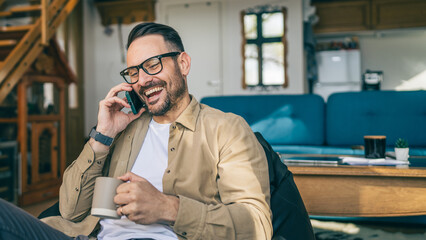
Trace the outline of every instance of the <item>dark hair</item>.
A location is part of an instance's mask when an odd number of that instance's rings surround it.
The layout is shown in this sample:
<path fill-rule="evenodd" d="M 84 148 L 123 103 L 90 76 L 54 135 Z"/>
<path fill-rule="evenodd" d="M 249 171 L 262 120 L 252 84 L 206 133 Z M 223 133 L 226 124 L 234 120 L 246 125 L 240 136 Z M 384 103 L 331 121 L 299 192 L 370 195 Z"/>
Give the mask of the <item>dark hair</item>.
<path fill-rule="evenodd" d="M 143 36 L 155 34 L 163 35 L 164 40 L 172 52 L 173 51 L 177 51 L 184 52 L 184 47 L 182 41 L 179 35 L 176 30 L 169 26 L 161 24 L 150 22 L 145 23 L 141 23 L 134 27 L 129 34 L 128 39 L 127 46 L 127 50 L 132 42 L 136 39 Z"/>

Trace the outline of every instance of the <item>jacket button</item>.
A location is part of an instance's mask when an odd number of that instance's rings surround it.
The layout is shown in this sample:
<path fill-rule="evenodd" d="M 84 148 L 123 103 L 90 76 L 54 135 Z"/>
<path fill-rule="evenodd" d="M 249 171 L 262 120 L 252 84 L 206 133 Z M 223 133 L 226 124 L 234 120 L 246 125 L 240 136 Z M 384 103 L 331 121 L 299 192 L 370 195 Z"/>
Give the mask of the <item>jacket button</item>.
<path fill-rule="evenodd" d="M 174 151 L 175 149 L 173 146 L 170 150 L 170 151 Z"/>
<path fill-rule="evenodd" d="M 76 186 L 75 191 L 79 191 L 79 187 L 78 189 Z"/>
<path fill-rule="evenodd" d="M 167 169 L 167 173 L 170 173 L 172 171 L 168 170 Z"/>
<path fill-rule="evenodd" d="M 182 232 L 182 235 L 185 236 L 188 234 L 186 232 Z"/>
<path fill-rule="evenodd" d="M 174 125 L 171 127 L 174 129 L 176 129 L 176 126 Z"/>
<path fill-rule="evenodd" d="M 91 161 L 89 158 L 88 163 L 92 163 L 92 159 Z"/>

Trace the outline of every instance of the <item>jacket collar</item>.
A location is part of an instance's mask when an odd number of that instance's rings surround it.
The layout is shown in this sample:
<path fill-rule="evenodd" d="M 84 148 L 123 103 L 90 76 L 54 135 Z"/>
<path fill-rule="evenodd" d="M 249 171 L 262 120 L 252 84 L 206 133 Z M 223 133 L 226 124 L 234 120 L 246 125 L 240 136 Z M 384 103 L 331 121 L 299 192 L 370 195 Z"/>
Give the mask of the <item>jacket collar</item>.
<path fill-rule="evenodd" d="M 201 111 L 200 105 L 196 99 L 191 94 L 190 96 L 191 100 L 189 104 L 186 109 L 182 112 L 175 122 L 180 124 L 186 128 L 192 131 L 195 131 L 196 123 L 199 115 L 200 109 Z"/>

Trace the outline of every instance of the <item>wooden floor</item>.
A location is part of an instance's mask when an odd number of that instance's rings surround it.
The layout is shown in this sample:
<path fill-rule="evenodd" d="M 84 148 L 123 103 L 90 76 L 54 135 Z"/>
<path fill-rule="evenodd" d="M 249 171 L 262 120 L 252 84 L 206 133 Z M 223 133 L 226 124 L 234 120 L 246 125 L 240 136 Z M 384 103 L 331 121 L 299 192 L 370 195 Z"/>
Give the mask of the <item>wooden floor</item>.
<path fill-rule="evenodd" d="M 312 220 L 312 224 L 314 229 L 315 235 L 317 240 L 422 240 L 426 239 L 426 229 L 421 226 L 408 226 L 410 225 L 403 226 L 392 224 L 393 225 L 387 224 L 388 225 L 373 223 L 358 223 L 342 222 L 324 221 Z"/>
<path fill-rule="evenodd" d="M 48 200 L 43 202 L 27 206 L 21 208 L 32 215 L 36 217 L 43 211 L 58 201 L 58 199 L 56 198 L 54 199 Z"/>

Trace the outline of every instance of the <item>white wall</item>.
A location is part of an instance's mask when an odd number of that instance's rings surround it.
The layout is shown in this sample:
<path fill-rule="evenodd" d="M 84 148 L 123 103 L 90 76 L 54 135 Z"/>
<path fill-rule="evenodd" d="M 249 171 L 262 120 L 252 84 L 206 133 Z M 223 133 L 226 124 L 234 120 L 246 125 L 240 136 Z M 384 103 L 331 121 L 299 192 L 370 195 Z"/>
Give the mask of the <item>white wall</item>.
<path fill-rule="evenodd" d="M 375 31 L 358 32 L 343 34 L 322 34 L 317 36 L 318 42 L 329 42 L 333 41 L 340 42 L 344 41 L 346 37 L 358 36 L 359 40 L 361 59 L 361 72 L 365 73 L 367 69 L 375 71 L 383 71 L 384 75 L 384 79 L 381 85 L 381 90 L 426 90 L 426 28 L 414 28 L 412 29 L 398 29 Z"/>
<path fill-rule="evenodd" d="M 362 71 L 365 73 L 366 69 L 375 70 L 380 70 L 384 72 L 384 80 L 381 85 L 383 90 L 419 90 L 421 89 L 426 90 L 426 29 L 417 29 L 415 30 L 393 30 L 360 37 Z"/>
<path fill-rule="evenodd" d="M 111 87 L 123 82 L 119 72 L 125 68 L 126 64 L 122 62 L 118 34 L 118 27 L 116 24 L 111 26 L 112 30 L 112 34 L 107 36 L 104 32 L 105 28 L 101 24 L 101 19 L 98 11 L 94 5 L 94 0 L 86 0 L 83 7 L 84 23 L 84 58 L 85 110 L 85 130 L 88 134 L 92 126 L 96 125 L 97 121 L 98 104 L 106 95 Z M 127 36 L 130 31 L 136 24 L 122 26 L 123 44 L 127 44 Z"/>
<path fill-rule="evenodd" d="M 250 7 L 266 4 L 285 6 L 287 9 L 287 37 L 288 45 L 286 46 L 288 50 L 287 54 L 288 72 L 288 88 L 279 88 L 267 93 L 303 93 L 305 81 L 303 65 L 303 26 L 302 1 L 298 0 L 269 1 L 241 0 L 235 0 L 233 1 L 225 1 L 223 8 L 223 17 L 224 21 L 223 36 L 224 76 L 223 90 L 225 95 L 238 94 L 259 94 L 258 91 L 243 90 L 241 86 L 242 71 L 241 46 L 241 34 L 240 11 Z"/>
<path fill-rule="evenodd" d="M 220 2 L 221 8 L 221 33 L 222 59 L 218 62 L 221 64 L 222 78 L 222 86 L 219 95 L 248 94 L 294 93 L 304 93 L 304 87 L 303 50 L 302 0 L 299 0 L 218 0 L 214 1 L 202 0 L 158 0 L 157 5 L 157 22 L 166 22 L 167 10 L 170 5 L 190 3 L 213 2 Z M 287 8 L 288 50 L 287 56 L 289 85 L 286 89 L 280 88 L 269 90 L 268 92 L 243 89 L 241 81 L 242 75 L 241 33 L 240 12 L 246 8 L 268 4 L 279 6 L 284 6 Z M 190 72 L 199 71 L 199 69 L 192 68 Z M 203 45 L 203 42 L 198 43 Z"/>

